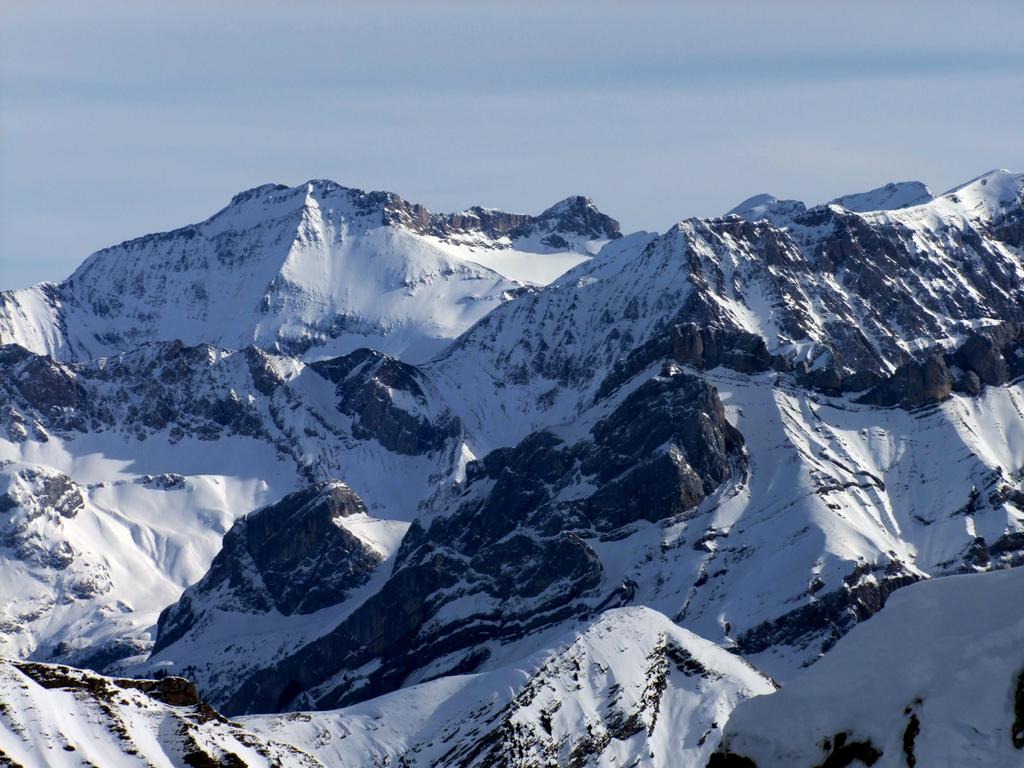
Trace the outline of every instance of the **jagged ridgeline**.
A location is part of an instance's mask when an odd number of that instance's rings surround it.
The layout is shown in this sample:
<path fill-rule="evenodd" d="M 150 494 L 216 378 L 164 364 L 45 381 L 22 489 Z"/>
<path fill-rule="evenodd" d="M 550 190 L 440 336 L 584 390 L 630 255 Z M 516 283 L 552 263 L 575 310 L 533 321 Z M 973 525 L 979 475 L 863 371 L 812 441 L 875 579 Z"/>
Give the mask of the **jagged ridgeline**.
<path fill-rule="evenodd" d="M 1010 605 L 1016 572 L 984 574 L 1024 562 L 1024 176 L 997 170 L 935 197 L 919 182 L 896 183 L 813 206 L 760 194 L 719 218 L 683 220 L 663 233 L 625 233 L 586 197 L 571 197 L 534 216 L 480 208 L 438 215 L 389 193 L 355 191 L 326 181 L 245 191 L 206 222 L 96 252 L 68 280 L 0 294 L 0 654 L 11 659 L 0 687 L 0 755 L 18 761 L 49 744 L 72 764 L 86 734 L 62 730 L 63 707 L 85 707 L 118 761 L 180 759 L 190 738 L 214 764 L 349 765 L 710 765 L 931 764 L 944 752 L 1000 765 L 1020 754 L 1019 632 Z M 888 688 L 873 711 L 833 697 L 869 659 Z M 972 670 L 979 710 L 964 727 L 941 675 L 959 665 Z M 191 679 L 205 703 L 163 701 L 124 679 Z M 946 632 L 936 617 L 963 611 L 958 630 Z M 992 663 L 978 667 L 972 648 L 989 643 Z M 203 714 L 211 707 L 241 720 L 235 726 Z"/>

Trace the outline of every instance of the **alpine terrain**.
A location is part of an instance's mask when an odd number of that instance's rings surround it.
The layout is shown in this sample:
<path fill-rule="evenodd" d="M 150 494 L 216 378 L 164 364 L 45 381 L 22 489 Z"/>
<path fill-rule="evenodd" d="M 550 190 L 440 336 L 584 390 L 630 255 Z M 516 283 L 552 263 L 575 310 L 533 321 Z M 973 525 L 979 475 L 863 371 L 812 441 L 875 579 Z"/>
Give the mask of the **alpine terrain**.
<path fill-rule="evenodd" d="M 1024 460 L 1024 175 L 996 169 L 937 196 L 920 182 L 900 182 L 814 204 L 757 194 L 720 217 L 683 219 L 662 233 L 625 233 L 587 197 L 570 197 L 533 216 L 480 207 L 440 215 L 391 193 L 354 190 L 325 180 L 244 191 L 206 221 L 97 251 L 65 280 L 0 293 L 0 764 L 30 766 L 647 766 L 686 767 L 1011 765 L 1024 760 L 1024 602 Z"/>

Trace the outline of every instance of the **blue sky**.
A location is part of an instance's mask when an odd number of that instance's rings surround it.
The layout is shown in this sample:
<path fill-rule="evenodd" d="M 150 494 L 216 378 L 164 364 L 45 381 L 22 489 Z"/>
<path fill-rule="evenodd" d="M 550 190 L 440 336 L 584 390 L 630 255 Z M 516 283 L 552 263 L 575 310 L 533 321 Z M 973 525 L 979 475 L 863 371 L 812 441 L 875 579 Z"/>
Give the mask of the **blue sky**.
<path fill-rule="evenodd" d="M 128 238 L 201 220 L 219 209 L 239 190 L 270 181 L 294 184 L 320 176 L 365 189 L 389 189 L 438 211 L 458 210 L 476 204 L 534 213 L 568 194 L 587 194 L 628 229 L 662 230 L 686 216 L 719 214 L 759 191 L 816 202 L 894 180 L 921 179 L 937 192 L 997 166 L 1024 171 L 1024 45 L 1024 3 L 1013 1 L 693 3 L 492 3 L 198 2 L 7 0 L 0 5 L 0 289 L 63 278 L 92 251 Z"/>

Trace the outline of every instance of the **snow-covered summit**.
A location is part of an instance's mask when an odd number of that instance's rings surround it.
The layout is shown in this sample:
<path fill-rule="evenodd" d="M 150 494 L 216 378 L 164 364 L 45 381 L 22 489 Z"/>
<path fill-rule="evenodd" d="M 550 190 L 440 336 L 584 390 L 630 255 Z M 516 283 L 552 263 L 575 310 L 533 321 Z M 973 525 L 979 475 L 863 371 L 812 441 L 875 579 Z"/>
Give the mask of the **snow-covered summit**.
<path fill-rule="evenodd" d="M 206 342 L 236 349 L 253 344 L 311 357 L 324 357 L 367 346 L 414 359 L 425 359 L 494 307 L 521 291 L 524 283 L 545 283 L 618 236 L 618 223 L 598 211 L 587 198 L 568 198 L 536 217 L 475 208 L 460 214 L 435 214 L 392 193 L 354 190 L 327 180 L 313 180 L 299 186 L 265 185 L 237 194 L 228 206 L 201 223 L 128 241 L 93 254 L 64 283 L 0 293 L 0 340 L 63 359 L 92 359 L 144 342 L 180 339 L 189 344 Z"/>
<path fill-rule="evenodd" d="M 865 192 L 848 194 L 833 199 L 830 203 L 842 206 L 848 210 L 856 212 L 863 212 L 900 209 L 926 203 L 933 199 L 933 195 L 926 185 L 919 181 L 906 181 L 889 183 L 881 187 Z"/>
<path fill-rule="evenodd" d="M 243 726 L 277 742 L 286 742 L 307 750 L 326 765 L 403 765 L 414 768 L 575 765 L 703 768 L 731 711 L 739 702 L 773 692 L 773 684 L 737 657 L 683 629 L 655 610 L 634 607 L 609 610 L 598 618 L 578 624 L 537 653 L 483 673 L 442 677 L 340 710 L 242 718 Z"/>
<path fill-rule="evenodd" d="M 770 194 L 759 194 L 747 199 L 727 212 L 726 216 L 735 215 L 752 222 L 767 220 L 777 227 L 797 230 L 806 224 L 807 212 L 837 206 L 852 212 L 871 215 L 892 214 L 894 218 L 906 218 L 901 212 L 916 208 L 933 219 L 957 218 L 978 222 L 987 222 L 1020 208 L 1024 193 L 1024 174 L 1010 172 L 1004 169 L 995 169 L 961 184 L 938 196 L 934 195 L 924 183 L 917 181 L 892 182 L 868 191 L 839 196 L 824 204 L 810 206 L 799 200 L 781 200 Z"/>
<path fill-rule="evenodd" d="M 726 213 L 727 216 L 736 215 L 748 221 L 754 221 L 767 220 L 779 226 L 784 226 L 789 223 L 793 216 L 806 211 L 806 206 L 803 202 L 795 200 L 781 200 L 768 193 L 762 193 L 749 198 L 742 202 Z"/>
<path fill-rule="evenodd" d="M 971 218 L 986 221 L 991 220 L 1021 207 L 1024 202 L 1024 173 L 1014 173 L 1004 169 L 995 169 L 979 176 L 946 192 L 936 199 L 936 205 L 943 208 L 954 207 Z"/>
<path fill-rule="evenodd" d="M 932 200 L 933 196 L 927 186 L 918 181 L 891 182 L 869 191 L 842 195 L 831 200 L 825 205 L 837 205 L 850 211 L 861 213 L 896 210 L 926 203 Z M 794 223 L 794 219 L 808 210 L 808 205 L 800 200 L 780 199 L 766 192 L 749 198 L 728 211 L 726 215 L 735 215 L 752 222 L 767 220 L 778 227 L 789 227 Z"/>

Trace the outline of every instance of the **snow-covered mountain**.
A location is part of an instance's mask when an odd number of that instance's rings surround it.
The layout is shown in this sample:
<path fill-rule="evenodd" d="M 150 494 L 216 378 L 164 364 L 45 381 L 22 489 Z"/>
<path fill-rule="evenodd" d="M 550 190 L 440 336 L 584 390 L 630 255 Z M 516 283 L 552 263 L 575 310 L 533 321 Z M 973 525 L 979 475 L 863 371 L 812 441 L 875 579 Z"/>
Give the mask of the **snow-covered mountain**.
<path fill-rule="evenodd" d="M 536 765 L 633 765 L 695 768 L 704 766 L 732 709 L 745 699 L 774 692 L 774 684 L 743 661 L 678 626 L 658 612 L 643 608 L 620 608 L 573 626 L 564 636 L 548 639 L 548 647 L 529 657 L 483 674 L 453 675 L 409 687 L 364 703 L 330 712 L 297 713 L 285 717 L 257 716 L 241 718 L 243 726 L 272 740 L 300 745 L 329 766 L 360 766 L 399 764 L 418 767 Z"/>
<path fill-rule="evenodd" d="M 569 197 L 534 217 L 475 207 L 456 215 L 436 215 L 393 194 L 344 188 L 330 181 L 315 180 L 299 186 L 264 185 L 237 195 L 227 207 L 202 223 L 137 239 L 94 253 L 65 282 L 0 293 L 0 343 L 14 343 L 61 360 L 85 360 L 112 355 L 144 342 L 179 340 L 241 349 L 252 344 L 306 357 L 327 357 L 367 346 L 415 360 L 424 360 L 495 306 L 520 292 L 526 284 L 547 282 L 596 251 L 605 242 L 619 236 L 618 225 L 583 197 Z"/>
<path fill-rule="evenodd" d="M 1016 566 L 1024 554 L 1024 176 L 995 170 L 933 199 L 922 184 L 899 183 L 816 206 L 759 196 L 722 218 L 684 220 L 663 233 L 626 235 L 582 198 L 571 198 L 534 218 L 481 209 L 440 217 L 388 195 L 358 193 L 325 183 L 254 190 L 202 225 L 101 251 L 64 284 L 3 295 L 0 338 L 14 328 L 21 345 L 0 346 L 0 640 L 3 656 L 76 664 L 120 675 L 190 677 L 212 705 L 331 764 L 498 765 L 511 754 L 523 765 L 704 764 L 737 700 L 797 684 L 846 642 L 843 637 L 915 582 Z M 362 316 L 415 306 L 389 333 L 334 332 L 342 288 L 358 292 Z M 381 264 L 424 262 L 453 264 L 426 282 L 442 293 L 392 292 Z M 128 309 L 95 310 L 103 295 L 132 295 L 128 281 L 103 294 L 109 275 L 145 274 L 155 263 L 163 276 Z M 465 312 L 466 269 L 511 288 L 485 310 Z M 191 280 L 212 290 L 208 306 L 233 306 L 233 316 L 191 315 L 179 289 Z M 262 319 L 239 311 L 239 288 L 281 283 Z M 266 282 L 245 271 L 271 262 L 270 251 L 282 257 Z M 659 649 L 678 647 L 699 660 L 700 672 Z M 216 265 L 201 279 L 169 265 Z M 435 315 L 448 329 L 424 341 Z"/>

